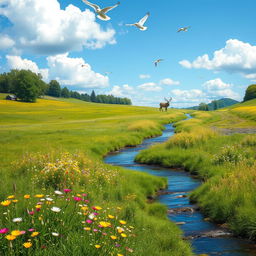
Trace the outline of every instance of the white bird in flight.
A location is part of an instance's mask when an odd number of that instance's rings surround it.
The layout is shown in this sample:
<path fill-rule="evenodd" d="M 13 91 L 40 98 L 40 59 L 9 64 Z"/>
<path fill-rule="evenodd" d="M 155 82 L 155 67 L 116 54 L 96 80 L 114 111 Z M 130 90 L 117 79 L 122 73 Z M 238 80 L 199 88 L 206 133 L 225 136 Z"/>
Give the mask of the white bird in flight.
<path fill-rule="evenodd" d="M 180 29 L 176 32 L 182 32 L 180 31 L 187 32 L 190 27 L 190 26 L 186 27 L 178 28 Z"/>
<path fill-rule="evenodd" d="M 159 63 L 163 61 L 163 59 L 158 59 L 154 61 L 155 67 L 157 67 Z"/>
<path fill-rule="evenodd" d="M 144 25 L 148 18 L 150 14 L 149 11 L 141 20 L 136 23 L 132 24 L 126 24 L 126 26 L 135 26 L 141 30 L 143 31 L 147 30 L 147 26 L 146 28 Z"/>
<path fill-rule="evenodd" d="M 119 2 L 115 5 L 114 6 L 106 7 L 102 9 L 97 5 L 89 2 L 90 1 L 85 0 L 82 0 L 83 2 L 93 8 L 98 15 L 96 16 L 100 19 L 106 21 L 111 19 L 110 17 L 106 15 L 106 13 L 115 8 L 121 3 Z"/>

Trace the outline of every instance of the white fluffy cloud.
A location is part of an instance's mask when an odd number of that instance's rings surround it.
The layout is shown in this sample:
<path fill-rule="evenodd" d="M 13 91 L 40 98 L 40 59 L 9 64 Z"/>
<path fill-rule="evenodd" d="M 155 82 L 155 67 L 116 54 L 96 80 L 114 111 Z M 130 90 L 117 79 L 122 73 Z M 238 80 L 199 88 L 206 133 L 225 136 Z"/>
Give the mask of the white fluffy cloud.
<path fill-rule="evenodd" d="M 148 83 L 145 83 L 138 86 L 138 88 L 143 90 L 146 91 L 153 91 L 155 92 L 160 91 L 163 89 L 155 83 L 151 82 Z"/>
<path fill-rule="evenodd" d="M 140 74 L 139 77 L 141 79 L 149 79 L 151 76 L 148 74 Z"/>
<path fill-rule="evenodd" d="M 41 1 L 37 0 L 2 0 L 0 8 L 0 14 L 8 18 L 13 25 L 8 31 L 8 35 L 4 36 L 10 45 L 14 40 L 18 49 L 27 50 L 42 54 L 52 55 L 66 52 L 74 50 L 80 50 L 84 47 L 93 48 L 100 48 L 107 44 L 112 44 L 116 42 L 114 38 L 115 32 L 113 29 L 102 30 L 99 24 L 95 22 L 95 14 L 89 10 L 82 11 L 78 8 L 71 4 L 62 10 L 58 1 L 56 0 L 45 0 Z M 1 35 L 2 39 L 4 35 Z"/>
<path fill-rule="evenodd" d="M 207 103 L 215 99 L 226 98 L 224 97 L 232 98 L 238 100 L 240 100 L 240 95 L 232 90 L 233 85 L 224 82 L 219 78 L 215 78 L 217 79 L 210 80 L 205 82 L 202 86 L 202 90 L 196 89 L 188 90 L 184 90 L 176 89 L 171 91 L 172 96 L 173 95 L 175 104 L 176 103 L 189 103 L 198 104 L 201 102 L 205 102 Z"/>
<path fill-rule="evenodd" d="M 3 50 L 13 47 L 15 43 L 8 35 L 4 34 L 0 34 L 0 50 Z"/>
<path fill-rule="evenodd" d="M 103 75 L 92 70 L 90 65 L 85 62 L 83 58 L 74 58 L 68 57 L 68 53 L 59 55 L 47 57 L 48 64 L 49 70 L 49 77 L 56 79 L 63 85 L 77 86 L 77 87 L 90 89 L 95 88 L 106 88 L 109 84 L 109 78 Z"/>
<path fill-rule="evenodd" d="M 181 83 L 179 81 L 175 81 L 170 78 L 166 78 L 161 80 L 160 79 L 160 84 L 163 85 L 178 85 Z"/>
<path fill-rule="evenodd" d="M 115 85 L 117 86 L 113 86 L 112 90 L 107 93 L 108 94 L 118 97 L 128 97 L 135 94 L 135 92 L 133 88 L 134 87 L 132 87 L 127 84 L 125 84 L 121 86 Z"/>
<path fill-rule="evenodd" d="M 10 69 L 15 69 L 22 70 L 20 69 L 30 70 L 33 72 L 38 74 L 39 73 L 41 74 L 44 80 L 47 80 L 48 78 L 48 69 L 39 69 L 39 68 L 36 63 L 32 61 L 27 59 L 23 59 L 19 56 L 11 56 L 7 55 L 6 57 L 7 61 L 7 65 L 8 65 Z"/>
<path fill-rule="evenodd" d="M 61 85 L 76 86 L 76 87 L 89 89 L 96 88 L 104 88 L 109 86 L 109 78 L 103 75 L 92 70 L 90 65 L 82 58 L 74 58 L 68 57 L 68 53 L 59 55 L 47 57 L 48 64 L 48 68 L 44 69 L 40 69 L 35 62 L 27 59 L 23 59 L 19 56 L 6 56 L 7 62 L 10 69 L 21 69 L 30 70 L 33 72 L 42 74 L 44 80 L 46 81 L 54 79 L 59 81 Z"/>
<path fill-rule="evenodd" d="M 219 78 L 211 80 L 210 80 L 206 82 L 203 84 L 203 88 L 208 97 L 214 97 L 218 98 L 220 97 L 224 98 L 225 97 L 236 99 L 240 99 L 240 98 L 239 94 L 235 92 L 231 89 L 234 86 L 231 84 L 225 83 Z"/>
<path fill-rule="evenodd" d="M 203 55 L 198 57 L 192 62 L 187 60 L 183 60 L 179 62 L 183 67 L 188 68 L 201 68 L 210 70 L 221 71 L 225 71 L 233 73 L 234 72 L 240 73 L 248 77 L 252 76 L 256 76 L 256 47 L 248 43 L 243 42 L 236 39 L 231 39 L 226 41 L 225 47 L 221 49 L 214 52 L 212 60 L 210 59 L 208 54 Z"/>

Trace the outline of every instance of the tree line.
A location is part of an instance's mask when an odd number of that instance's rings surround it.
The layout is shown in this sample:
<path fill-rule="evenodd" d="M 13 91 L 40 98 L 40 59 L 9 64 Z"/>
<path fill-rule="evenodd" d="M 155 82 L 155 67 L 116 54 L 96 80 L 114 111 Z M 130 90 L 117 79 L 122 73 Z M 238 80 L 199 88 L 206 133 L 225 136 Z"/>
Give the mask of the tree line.
<path fill-rule="evenodd" d="M 102 95 L 104 94 L 96 95 L 93 89 L 92 94 L 82 93 L 78 93 L 80 92 L 70 90 L 66 87 L 62 88 L 58 81 L 52 79 L 49 83 L 45 83 L 42 79 L 42 77 L 40 74 L 36 74 L 29 70 L 12 70 L 7 73 L 0 74 L 0 93 L 9 93 L 13 94 L 22 101 L 29 102 L 35 102 L 38 97 L 45 95 L 47 95 L 55 97 L 74 98 L 85 101 L 90 102 L 110 104 L 119 104 L 130 105 L 132 104 L 131 100 L 127 98 L 117 97 L 110 95 Z"/>

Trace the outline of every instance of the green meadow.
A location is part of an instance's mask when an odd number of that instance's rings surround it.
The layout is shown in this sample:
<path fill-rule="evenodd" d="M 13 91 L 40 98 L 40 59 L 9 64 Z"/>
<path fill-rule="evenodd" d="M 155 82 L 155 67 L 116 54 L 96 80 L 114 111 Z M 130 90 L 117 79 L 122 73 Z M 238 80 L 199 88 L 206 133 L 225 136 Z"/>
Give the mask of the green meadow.
<path fill-rule="evenodd" d="M 166 218 L 166 207 L 158 203 L 147 203 L 147 196 L 152 195 L 158 190 L 166 186 L 165 179 L 106 165 L 103 161 L 103 156 L 124 146 L 132 146 L 141 142 L 144 138 L 160 135 L 165 123 L 176 122 L 185 118 L 183 111 L 171 109 L 166 113 L 161 113 L 154 108 L 89 103 L 73 99 L 57 99 L 48 97 L 37 101 L 37 103 L 27 103 L 4 100 L 5 94 L 0 94 L 0 143 L 1 147 L 0 156 L 1 160 L 0 171 L 1 175 L 0 184 L 1 188 L 0 225 L 1 240 L 0 245 L 1 255 L 113 255 L 117 256 L 130 255 L 162 255 L 192 255 L 190 245 L 182 239 L 182 232 Z"/>
<path fill-rule="evenodd" d="M 252 100 L 244 103 L 237 104 L 227 108 L 214 111 L 196 111 L 192 113 L 193 118 L 186 121 L 180 121 L 176 123 L 176 134 L 165 143 L 161 145 L 157 145 L 143 151 L 137 156 L 136 160 L 143 163 L 163 165 L 169 167 L 183 167 L 188 171 L 202 179 L 204 183 L 190 195 L 191 200 L 197 202 L 200 206 L 205 215 L 215 222 L 223 224 L 233 230 L 234 233 L 254 240 L 256 239 L 256 218 L 255 214 L 256 208 L 255 200 L 256 188 L 255 184 L 256 176 L 256 157 L 255 153 L 256 145 L 256 100 Z"/>

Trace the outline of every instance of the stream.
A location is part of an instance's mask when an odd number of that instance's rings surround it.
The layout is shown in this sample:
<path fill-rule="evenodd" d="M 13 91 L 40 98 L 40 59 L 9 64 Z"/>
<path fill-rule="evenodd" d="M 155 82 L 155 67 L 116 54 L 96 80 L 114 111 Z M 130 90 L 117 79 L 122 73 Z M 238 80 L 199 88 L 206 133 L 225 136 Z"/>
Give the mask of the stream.
<path fill-rule="evenodd" d="M 167 124 L 161 136 L 144 140 L 143 143 L 135 147 L 124 148 L 117 152 L 112 153 L 105 157 L 105 163 L 151 174 L 157 176 L 166 177 L 168 181 L 168 187 L 160 193 L 157 200 L 168 207 L 168 218 L 179 226 L 183 231 L 185 238 L 191 242 L 195 254 L 217 255 L 234 256 L 256 256 L 256 247 L 254 243 L 247 240 L 234 237 L 232 235 L 229 231 L 215 224 L 205 220 L 205 218 L 195 205 L 191 204 L 188 197 L 188 194 L 202 184 L 200 180 L 194 178 L 188 173 L 183 170 L 180 170 L 136 163 L 134 160 L 136 155 L 142 150 L 147 148 L 153 144 L 165 142 L 169 138 L 174 135 L 174 128 L 172 124 Z"/>

